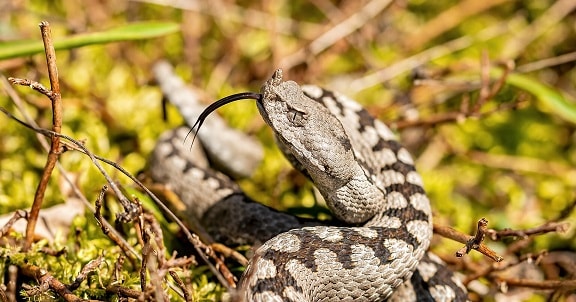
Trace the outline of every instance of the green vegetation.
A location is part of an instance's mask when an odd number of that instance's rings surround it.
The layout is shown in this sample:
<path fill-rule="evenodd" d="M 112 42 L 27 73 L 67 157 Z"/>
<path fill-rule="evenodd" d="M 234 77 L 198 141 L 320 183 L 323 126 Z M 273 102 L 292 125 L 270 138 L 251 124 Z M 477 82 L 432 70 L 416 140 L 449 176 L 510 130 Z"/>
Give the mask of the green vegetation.
<path fill-rule="evenodd" d="M 0 106 L 20 118 L 30 115 L 42 128 L 51 128 L 50 100 L 27 87 L 9 85 L 7 77 L 26 78 L 49 85 L 38 23 L 44 20 L 50 22 L 57 58 L 63 106 L 62 133 L 82 141 L 91 152 L 117 163 L 134 175 L 146 168 L 147 158 L 161 132 L 183 123 L 175 108 L 167 106 L 167 120 L 163 120 L 162 94 L 154 83 L 151 70 L 154 63 L 163 59 L 170 61 L 184 80 L 204 93 L 206 103 L 237 91 L 256 91 L 275 68 L 284 67 L 285 78 L 338 90 L 360 101 L 368 110 L 391 126 L 416 159 L 434 209 L 436 222 L 472 234 L 480 217 L 486 217 L 490 228 L 530 229 L 554 221 L 574 221 L 576 198 L 576 41 L 574 5 L 571 0 L 487 1 L 397 1 L 384 6 L 385 1 L 228 1 L 192 2 L 188 8 L 152 4 L 141 1 L 8 0 L 0 5 Z M 13 231 L 0 239 L 0 284 L 7 284 L 8 266 L 27 263 L 43 268 L 63 283 L 71 284 L 86 264 L 102 255 L 102 262 L 73 293 L 84 299 L 119 300 L 118 296 L 103 289 L 112 282 L 116 263 L 123 252 L 103 234 L 90 209 L 67 224 L 68 235 L 37 241 L 27 253 L 20 249 L 24 235 Z M 309 216 L 321 216 L 310 186 L 283 161 L 253 103 L 241 102 L 218 110 L 231 125 L 256 135 L 265 145 L 266 159 L 251 179 L 241 180 L 241 185 L 251 197 L 278 208 Z M 0 215 L 30 208 L 47 157 L 34 132 L 0 114 Z M 576 258 L 576 233 L 572 225 L 566 231 L 486 243 L 512 263 L 523 256 L 550 251 L 548 269 L 561 267 L 552 257 L 561 252 Z M 106 181 L 87 156 L 73 150 L 61 155 L 59 161 L 82 193 L 93 204 Z M 198 301 L 220 300 L 225 290 L 196 254 L 198 265 L 191 264 L 177 272 Z M 175 239 L 180 234 L 176 225 L 162 216 L 130 180 L 111 167 L 105 169 L 131 196 L 136 194 L 162 225 L 167 258 L 176 250 L 180 254 L 190 254 L 191 248 Z M 74 197 L 58 168 L 52 173 L 43 207 L 60 205 Z M 124 287 L 140 291 L 139 260 L 126 259 L 117 279 Z M 574 290 L 573 286 L 544 291 L 530 287 L 509 288 L 528 301 L 544 301 L 550 297 L 561 299 L 564 289 Z M 453 264 L 462 262 L 452 255 L 463 245 L 439 236 L 431 249 Z M 471 297 L 492 301 L 500 275 L 483 275 L 475 282 L 486 292 L 473 292 Z M 492 264 L 489 259 L 474 251 L 465 258 L 473 263 L 462 270 L 467 277 Z M 562 267 L 556 272 L 536 268 L 543 280 L 574 280 L 574 273 Z M 134 225 L 119 225 L 122 235 L 138 253 L 143 253 Z M 122 209 L 111 194 L 104 200 L 104 216 L 111 221 Z M 28 298 L 38 300 L 60 297 L 54 291 L 44 291 Z M 232 260 L 226 262 L 236 276 L 243 270 Z M 174 290 L 166 290 L 170 299 L 179 299 Z M 29 295 L 32 291 L 18 287 L 18 294 Z M 34 287 L 34 277 L 20 280 Z M 533 278 L 516 274 L 513 278 Z M 48 255 L 47 250 L 63 252 Z M 21 107 L 13 100 L 20 97 Z"/>

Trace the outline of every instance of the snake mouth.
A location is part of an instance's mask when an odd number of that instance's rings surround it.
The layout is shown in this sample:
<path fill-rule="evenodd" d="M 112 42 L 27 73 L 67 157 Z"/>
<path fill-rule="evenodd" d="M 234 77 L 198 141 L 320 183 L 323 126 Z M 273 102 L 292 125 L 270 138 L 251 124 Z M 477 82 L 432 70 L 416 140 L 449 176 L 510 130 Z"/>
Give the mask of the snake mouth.
<path fill-rule="evenodd" d="M 194 125 L 192 125 L 191 129 L 186 136 L 185 141 L 195 128 L 196 130 L 193 137 L 192 144 L 193 145 L 200 128 L 208 116 L 213 112 L 219 108 L 235 101 L 242 100 L 247 100 L 249 99 L 256 100 L 258 104 L 262 101 L 263 96 L 261 93 L 249 92 L 244 92 L 231 95 L 218 100 L 207 107 L 204 110 L 199 116 Z"/>

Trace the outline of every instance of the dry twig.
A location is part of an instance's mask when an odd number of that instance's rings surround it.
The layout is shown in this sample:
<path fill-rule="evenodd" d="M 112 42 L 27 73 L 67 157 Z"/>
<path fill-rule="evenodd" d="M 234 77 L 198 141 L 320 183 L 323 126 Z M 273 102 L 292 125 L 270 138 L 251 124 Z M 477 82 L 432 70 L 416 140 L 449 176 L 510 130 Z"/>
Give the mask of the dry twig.
<path fill-rule="evenodd" d="M 38 124 L 34 120 L 26 110 L 21 99 L 11 86 L 9 84 L 5 77 L 1 76 L 1 80 L 6 92 L 10 97 L 28 124 L 34 126 L 30 129 L 39 128 Z M 60 174 L 72 190 L 76 197 L 80 199 L 86 207 L 94 213 L 95 211 L 92 205 L 78 187 L 76 183 L 70 178 L 69 174 L 59 162 L 57 162 L 57 167 L 61 174 Z M 45 137 L 49 136 L 43 133 L 36 131 L 36 137 L 47 153 L 50 147 Z M 125 240 L 110 224 L 107 220 L 100 221 L 117 237 L 123 242 L 125 246 L 130 246 Z M 140 257 L 136 251 L 130 247 L 130 251 L 136 258 Z M 68 149 L 70 146 L 63 145 Z M 8 111 L 2 110 L 5 114 Z"/>
<path fill-rule="evenodd" d="M 540 60 L 538 61 L 527 63 L 519 66 L 515 69 L 519 72 L 526 73 L 531 72 L 558 65 L 570 62 L 576 61 L 576 51 L 557 56 Z"/>
<path fill-rule="evenodd" d="M 18 271 L 18 267 L 14 265 L 9 265 L 8 270 L 8 272 L 7 293 L 10 301 L 16 301 L 16 291 L 17 285 Z"/>
<path fill-rule="evenodd" d="M 120 255 L 115 263 L 114 270 L 113 268 L 111 279 L 111 284 L 115 284 L 122 281 L 120 278 L 122 269 L 125 259 L 125 257 L 121 255 Z"/>
<path fill-rule="evenodd" d="M 221 254 L 225 257 L 227 258 L 231 258 L 238 262 L 240 265 L 244 266 L 244 267 L 248 265 L 248 260 L 242 254 L 231 248 L 225 245 L 218 243 L 213 243 L 209 246 L 211 246 L 213 250 Z"/>
<path fill-rule="evenodd" d="M 137 214 L 140 208 L 134 203 L 129 202 L 99 163 L 98 160 L 106 163 L 114 167 L 127 176 L 141 188 L 145 191 L 148 196 L 167 214 L 171 220 L 177 223 L 202 259 L 223 285 L 229 289 L 236 287 L 235 282 L 235 278 L 222 261 L 211 248 L 203 243 L 196 234 L 192 234 L 186 227 L 182 221 L 171 211 L 147 188 L 135 177 L 114 162 L 95 155 L 86 148 L 83 143 L 76 140 L 68 136 L 45 129 L 33 126 L 17 118 L 5 109 L 0 106 L 0 111 L 20 124 L 46 136 L 56 135 L 74 144 L 69 146 L 71 149 L 79 151 L 89 156 L 94 164 L 104 176 L 120 200 L 125 200 L 124 204 L 129 203 L 131 209 L 125 213 Z M 209 256 L 217 263 L 218 269 L 208 259 Z"/>
<path fill-rule="evenodd" d="M 184 296 L 185 301 L 187 302 L 191 302 L 193 301 L 193 297 L 190 291 L 182 280 L 175 271 L 171 270 L 170 269 L 169 273 L 178 286 L 182 289 Z"/>
<path fill-rule="evenodd" d="M 10 230 L 14 224 L 15 223 L 20 219 L 25 218 L 23 219 L 28 219 L 28 212 L 27 212 L 23 210 L 19 210 L 15 211 L 12 217 L 0 230 L 0 238 L 5 236 Z"/>
<path fill-rule="evenodd" d="M 105 235 L 117 245 L 124 253 L 127 256 L 133 261 L 134 254 L 131 253 L 131 248 L 125 241 L 120 239 L 115 232 L 111 232 L 111 230 L 108 225 L 104 223 L 105 219 L 102 215 L 101 211 L 103 199 L 107 189 L 107 185 L 104 185 L 101 190 L 99 195 L 95 203 L 95 209 L 94 216 L 98 223 L 104 235 Z"/>
<path fill-rule="evenodd" d="M 508 286 L 527 287 L 537 289 L 555 289 L 572 290 L 576 290 L 576 280 L 532 280 L 516 278 L 497 278 L 497 282 L 504 284 Z"/>
<path fill-rule="evenodd" d="M 482 243 L 474 244 L 477 241 L 472 241 L 475 237 L 470 236 L 462 233 L 452 228 L 447 226 L 442 226 L 437 224 L 433 224 L 434 232 L 444 237 L 466 244 L 467 246 L 470 245 L 471 249 L 474 249 L 485 255 L 493 260 L 497 262 L 502 262 L 503 258 L 495 253 L 495 252 Z M 480 226 L 480 221 L 478 222 L 479 226 Z"/>
<path fill-rule="evenodd" d="M 85 265 L 83 267 L 80 272 L 75 279 L 73 283 L 68 286 L 68 289 L 73 290 L 77 289 L 81 284 L 84 280 L 86 280 L 89 274 L 94 271 L 103 263 L 104 257 L 101 255 L 95 259 L 90 261 Z"/>
<path fill-rule="evenodd" d="M 46 284 L 61 297 L 66 301 L 71 302 L 85 301 L 71 292 L 66 285 L 54 277 L 46 270 L 31 264 L 25 264 L 20 266 L 21 272 L 25 275 L 29 277 L 35 278 L 39 284 Z"/>
<path fill-rule="evenodd" d="M 57 69 L 55 52 L 51 37 L 51 30 L 48 22 L 44 21 L 39 24 L 44 45 L 49 77 L 51 85 L 51 90 L 44 89 L 40 83 L 32 83 L 28 80 L 24 80 L 9 78 L 9 81 L 15 84 L 21 84 L 24 82 L 34 89 L 45 95 L 51 100 L 53 120 L 52 121 L 52 130 L 56 133 L 60 133 L 62 124 L 62 108 L 60 88 Z M 26 232 L 26 240 L 23 248 L 25 251 L 29 249 L 33 241 L 35 228 L 44 197 L 48 182 L 58 159 L 60 152 L 60 138 L 52 134 L 50 148 L 45 166 L 35 193 L 33 204 L 30 211 Z"/>
<path fill-rule="evenodd" d="M 508 74 L 513 70 L 514 66 L 513 62 L 509 61 L 502 65 L 503 71 L 501 76 L 491 86 L 490 75 L 489 77 L 490 63 L 487 54 L 483 52 L 481 68 L 481 76 L 480 95 L 474 106 L 470 106 L 466 97 L 463 100 L 459 111 L 442 113 L 425 119 L 407 120 L 398 121 L 390 124 L 395 128 L 400 129 L 410 127 L 427 125 L 426 126 L 435 125 L 457 121 L 462 121 L 469 117 L 475 117 L 488 116 L 496 112 L 517 107 L 520 101 L 515 101 L 486 112 L 481 111 L 482 107 L 500 91 L 504 85 Z"/>
<path fill-rule="evenodd" d="M 493 241 L 500 240 L 505 237 L 514 237 L 525 238 L 529 236 L 543 234 L 553 232 L 562 233 L 567 231 L 569 227 L 569 223 L 565 222 L 549 222 L 537 227 L 524 230 L 505 229 L 498 231 L 491 229 L 486 230 L 486 234 L 488 234 Z"/>
<path fill-rule="evenodd" d="M 144 294 L 140 291 L 136 290 L 126 287 L 115 284 L 111 284 L 106 287 L 106 291 L 110 293 L 118 295 L 120 297 L 125 297 L 140 300 L 138 301 L 143 301 L 144 299 Z"/>
<path fill-rule="evenodd" d="M 0 284 L 0 300 L 3 301 L 10 301 L 7 294 L 5 290 L 5 288 L 4 284 Z"/>

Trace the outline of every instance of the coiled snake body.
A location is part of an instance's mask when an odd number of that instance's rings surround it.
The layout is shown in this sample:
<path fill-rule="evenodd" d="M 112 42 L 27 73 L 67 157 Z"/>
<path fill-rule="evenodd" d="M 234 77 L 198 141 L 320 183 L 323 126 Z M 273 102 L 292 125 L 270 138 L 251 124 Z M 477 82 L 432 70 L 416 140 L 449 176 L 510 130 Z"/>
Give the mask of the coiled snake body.
<path fill-rule="evenodd" d="M 310 177 L 322 195 L 337 220 L 337 226 L 329 226 L 324 222 L 305 220 L 272 210 L 250 200 L 224 175 L 184 162 L 186 148 L 181 148 L 183 129 L 162 138 L 153 154 L 151 172 L 154 179 L 168 184 L 186 202 L 195 203 L 190 206 L 191 215 L 198 217 L 217 240 L 227 243 L 263 243 L 256 251 L 240 280 L 237 299 L 248 301 L 382 301 L 388 299 L 400 301 L 413 300 L 466 300 L 466 293 L 459 281 L 432 256 L 426 254 L 432 236 L 431 209 L 410 155 L 395 139 L 393 134 L 384 124 L 373 118 L 356 102 L 339 94 L 327 91 L 315 86 L 301 86 L 291 81 L 282 82 L 282 74 L 279 69 L 263 86 L 256 98 L 259 111 L 276 136 L 279 147 L 295 167 Z"/>

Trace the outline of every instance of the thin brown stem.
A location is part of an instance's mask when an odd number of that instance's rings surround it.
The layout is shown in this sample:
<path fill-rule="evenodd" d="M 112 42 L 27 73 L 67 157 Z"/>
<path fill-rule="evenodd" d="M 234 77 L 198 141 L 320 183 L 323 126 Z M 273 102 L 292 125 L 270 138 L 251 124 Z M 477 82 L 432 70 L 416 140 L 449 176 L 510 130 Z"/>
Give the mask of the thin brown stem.
<path fill-rule="evenodd" d="M 556 232 L 560 233 L 568 231 L 569 225 L 567 222 L 549 222 L 537 227 L 524 230 L 519 230 L 505 229 L 498 231 L 490 229 L 486 231 L 492 240 L 500 240 L 505 237 L 514 237 L 525 238 L 529 236 L 543 234 L 551 232 Z"/>
<path fill-rule="evenodd" d="M 461 258 L 464 254 L 468 254 L 472 249 L 477 249 L 482 242 L 483 242 L 486 234 L 488 221 L 484 218 L 483 218 L 478 221 L 477 228 L 477 230 L 474 236 L 467 241 L 465 247 L 456 252 L 456 256 Z"/>
<path fill-rule="evenodd" d="M 94 216 L 98 223 L 104 235 L 105 235 L 111 240 L 116 243 L 117 246 L 121 248 L 125 255 L 128 256 L 131 261 L 135 260 L 134 254 L 131 253 L 132 250 L 128 244 L 118 236 L 116 232 L 112 232 L 108 224 L 105 223 L 105 220 L 101 213 L 102 202 L 105 194 L 107 190 L 107 186 L 105 184 L 102 188 L 100 193 L 95 203 L 95 209 Z"/>
<path fill-rule="evenodd" d="M 204 262 L 207 263 L 210 269 L 224 286 L 231 290 L 236 287 L 234 276 L 232 274 L 223 262 L 209 246 L 203 243 L 197 235 L 190 232 L 181 220 L 145 186 L 139 180 L 117 164 L 111 161 L 95 155 L 86 148 L 83 143 L 66 135 L 49 130 L 33 126 L 17 118 L 1 106 L 0 111 L 18 123 L 38 133 L 48 136 L 57 136 L 66 140 L 72 143 L 74 147 L 73 149 L 81 152 L 89 156 L 92 161 L 106 179 L 111 187 L 126 210 L 128 214 L 139 214 L 139 207 L 134 203 L 130 203 L 100 164 L 99 160 L 114 167 L 127 176 L 147 193 L 152 199 L 171 219 L 177 223 Z M 209 258 L 213 259 L 216 265 L 210 262 Z"/>
<path fill-rule="evenodd" d="M 89 274 L 94 271 L 103 263 L 104 259 L 105 258 L 101 255 L 95 259 L 90 261 L 82 268 L 80 272 L 77 276 L 73 283 L 68 286 L 68 289 L 73 290 L 77 289 L 81 284 L 83 281 L 87 279 Z"/>
<path fill-rule="evenodd" d="M 51 100 L 52 108 L 52 130 L 56 133 L 60 133 L 62 124 L 62 106 L 55 52 L 51 37 L 51 32 L 48 22 L 44 21 L 40 23 L 40 28 L 45 49 L 46 59 L 51 86 L 51 90 L 45 93 L 47 97 Z M 43 201 L 48 183 L 59 156 L 60 150 L 60 137 L 53 135 L 51 138 L 51 144 L 47 159 L 41 178 L 36 190 L 33 203 L 29 215 L 28 223 L 26 229 L 26 240 L 23 249 L 28 250 L 32 243 L 34 237 L 34 233 L 39 214 Z"/>
<path fill-rule="evenodd" d="M 27 86 L 32 89 L 48 97 L 48 98 L 52 98 L 52 92 L 48 88 L 44 87 L 41 83 L 27 79 L 23 79 L 19 78 L 9 77 L 8 80 L 11 84 L 16 85 Z"/>
<path fill-rule="evenodd" d="M 7 295 L 5 290 L 4 289 L 3 283 L 1 286 L 0 284 L 0 300 L 3 301 L 9 301 L 8 295 Z"/>
<path fill-rule="evenodd" d="M 114 268 L 112 272 L 111 280 L 111 284 L 117 284 L 120 279 L 121 281 L 121 273 L 125 259 L 125 257 L 121 255 L 120 254 L 114 266 Z"/>
<path fill-rule="evenodd" d="M 151 259 L 149 254 L 153 254 L 152 248 L 150 244 L 150 236 L 148 228 L 142 225 L 141 226 L 141 236 L 143 241 L 142 254 L 142 258 L 141 265 L 139 273 L 140 283 L 140 289 L 144 292 L 147 286 L 147 275 L 146 271 L 148 266 L 148 263 Z"/>
<path fill-rule="evenodd" d="M 527 287 L 537 289 L 552 289 L 575 290 L 576 288 L 576 280 L 534 280 L 514 278 L 497 278 L 497 282 L 506 284 L 508 286 Z"/>
<path fill-rule="evenodd" d="M 116 294 L 120 296 L 121 297 L 126 297 L 134 299 L 138 299 L 139 301 L 143 301 L 143 299 L 144 293 L 140 291 L 128 288 L 128 287 L 121 286 L 117 284 L 111 284 L 106 287 L 106 291 L 109 293 Z"/>
<path fill-rule="evenodd" d="M 466 244 L 472 239 L 474 239 L 474 237 L 468 235 L 460 232 L 450 227 L 446 226 L 439 225 L 435 223 L 433 227 L 435 233 L 439 235 L 456 241 L 462 243 Z M 504 259 L 498 255 L 492 250 L 482 243 L 477 246 L 472 248 L 485 255 L 493 260 L 497 262 L 500 262 Z"/>
<path fill-rule="evenodd" d="M 0 237 L 2 237 L 6 235 L 14 224 L 15 223 L 20 219 L 25 218 L 23 219 L 28 219 L 28 212 L 27 212 L 23 210 L 19 210 L 15 211 L 12 217 L 0 230 Z"/>
<path fill-rule="evenodd" d="M 499 106 L 495 109 L 483 112 L 477 112 L 473 110 L 468 110 L 467 105 L 467 99 L 464 98 L 462 107 L 459 111 L 447 112 L 438 114 L 427 118 L 412 120 L 400 120 L 389 124 L 394 128 L 399 130 L 405 128 L 425 126 L 429 127 L 436 126 L 441 124 L 458 122 L 463 121 L 469 117 L 473 116 L 478 117 L 490 116 L 491 114 L 515 108 L 519 105 L 521 101 L 517 101 Z M 501 79 L 495 85 L 500 85 Z"/>
<path fill-rule="evenodd" d="M 212 249 L 227 258 L 231 258 L 233 259 L 241 265 L 243 266 L 247 266 L 248 265 L 248 261 L 245 256 L 235 250 L 225 245 L 218 243 L 212 243 L 210 246 Z"/>
<path fill-rule="evenodd" d="M 510 268 L 521 263 L 529 261 L 538 262 L 539 260 L 546 252 L 541 253 L 536 255 L 527 255 L 521 256 L 518 260 L 506 263 L 502 262 L 503 263 L 494 264 L 482 267 L 466 275 L 465 279 L 462 281 L 464 285 L 468 285 L 471 282 L 480 278 L 485 277 L 490 278 L 491 274 L 498 271 L 502 271 Z"/>
<path fill-rule="evenodd" d="M 186 285 L 178 275 L 175 271 L 171 270 L 170 269 L 169 273 L 173 279 L 183 292 L 184 298 L 186 302 L 190 302 L 194 301 L 194 299 L 191 292 L 190 291 L 186 286 Z"/>
<path fill-rule="evenodd" d="M 9 80 L 0 75 L 0 80 L 6 91 L 20 112 L 24 117 L 27 123 L 32 126 L 30 129 L 39 128 L 38 124 L 33 120 L 31 116 L 24 107 L 23 102 L 13 88 L 9 84 L 9 82 L 16 84 L 26 85 L 26 83 L 30 83 L 30 87 L 44 94 L 43 91 L 49 92 L 49 90 L 45 88 L 39 83 L 28 80 L 11 78 Z M 75 183 L 71 179 L 68 172 L 58 162 L 56 166 L 60 170 L 60 174 L 70 187 L 76 196 L 81 199 L 87 208 L 94 212 L 94 208 Z M 107 220 L 100 221 L 117 237 L 124 243 L 124 246 L 128 246 L 134 257 L 139 259 L 140 255 L 133 249 L 129 245 L 126 241 L 110 224 Z M 48 152 L 50 148 L 48 141 L 44 137 L 50 137 L 49 134 L 36 131 L 36 136 L 45 151 Z M 6 113 L 10 116 L 2 107 L 0 110 Z"/>
<path fill-rule="evenodd" d="M 28 264 L 25 264 L 20 267 L 23 274 L 29 277 L 35 278 L 38 282 L 38 284 L 46 284 L 66 301 L 70 302 L 87 301 L 75 295 L 68 289 L 66 285 L 61 282 L 53 276 L 46 270 L 36 266 Z"/>
<path fill-rule="evenodd" d="M 15 265 L 9 265 L 8 270 L 8 271 L 7 294 L 9 299 L 9 301 L 17 301 L 16 298 L 17 285 L 18 273 L 19 268 Z"/>

